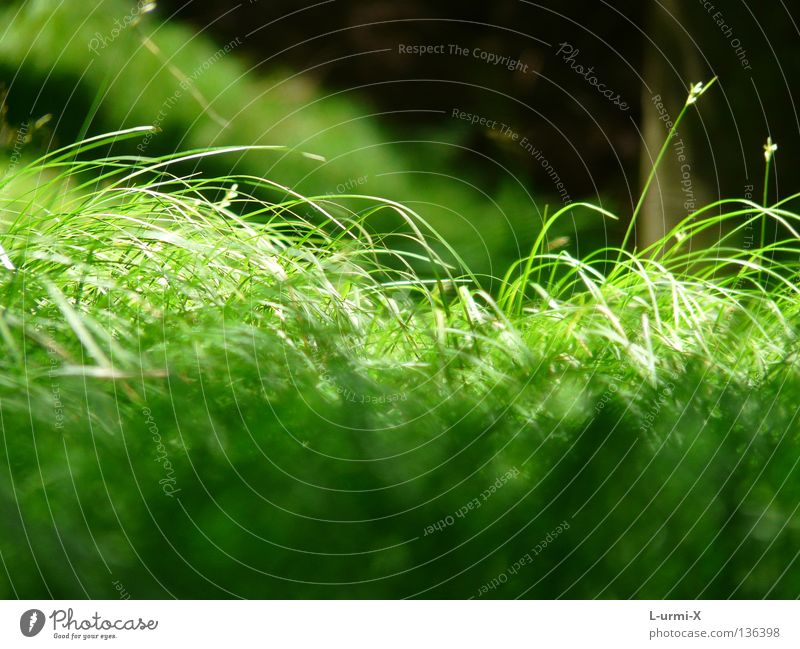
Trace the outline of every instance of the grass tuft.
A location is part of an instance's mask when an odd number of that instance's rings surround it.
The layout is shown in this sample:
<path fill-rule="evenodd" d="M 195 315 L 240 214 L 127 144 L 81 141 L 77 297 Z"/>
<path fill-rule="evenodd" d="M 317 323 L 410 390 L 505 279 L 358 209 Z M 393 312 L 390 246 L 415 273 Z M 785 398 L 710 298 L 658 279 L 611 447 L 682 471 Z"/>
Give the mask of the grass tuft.
<path fill-rule="evenodd" d="M 547 216 L 529 256 L 511 265 L 493 296 L 422 216 L 394 201 L 359 195 L 302 196 L 290 188 L 250 175 L 181 175 L 180 163 L 264 149 L 228 146 L 154 158 L 91 157 L 91 152 L 143 132 L 132 128 L 55 151 L 5 177 L 0 186 L 0 365 L 0 423 L 4 436 L 0 506 L 18 512 L 0 546 L 9 578 L 2 595 L 102 596 L 110 589 L 108 572 L 119 576 L 137 596 L 268 596 L 279 582 L 282 596 L 410 596 L 424 593 L 464 597 L 524 552 L 524 530 L 535 521 L 543 535 L 567 516 L 581 533 L 564 539 L 563 551 L 542 557 L 533 596 L 593 596 L 601 583 L 607 596 L 693 596 L 699 583 L 717 595 L 797 594 L 781 574 L 798 528 L 765 528 L 752 510 L 791 519 L 792 489 L 778 490 L 768 504 L 757 487 L 770 475 L 789 475 L 797 466 L 795 407 L 783 396 L 800 382 L 797 363 L 799 216 L 785 208 L 794 197 L 770 205 L 726 199 L 700 209 L 647 249 L 606 248 L 579 259 L 547 242 L 549 229 L 576 205 Z M 477 513 L 451 532 L 426 540 L 420 532 L 512 468 L 523 473 L 492 502 L 492 517 Z M 745 250 L 735 242 L 742 231 L 770 220 L 783 235 Z M 677 586 L 671 569 L 731 540 L 747 549 L 714 553 Z M 376 233 L 370 221 L 383 210 L 393 210 L 406 225 L 404 232 Z M 599 568 L 589 538 L 620 548 L 619 559 Z M 692 247 L 694 238 L 712 228 L 726 233 L 712 249 Z M 739 578 L 735 584 L 718 581 L 723 559 Z M 643 584 L 629 566 L 657 566 Z M 639 515 L 632 520 L 612 505 L 622 499 Z M 659 534 L 674 548 L 667 560 L 657 551 Z M 695 506 L 677 507 L 694 490 L 704 494 Z M 608 470 L 624 461 L 631 470 L 610 480 Z M 600 218 L 618 218 L 600 207 L 579 205 Z M 753 573 L 751 557 L 762 551 L 763 571 Z M 77 567 L 73 574 L 61 569 L 64 555 Z M 325 555 L 311 570 L 306 554 Z M 17 540 L 31 538 L 31 553 Z"/>

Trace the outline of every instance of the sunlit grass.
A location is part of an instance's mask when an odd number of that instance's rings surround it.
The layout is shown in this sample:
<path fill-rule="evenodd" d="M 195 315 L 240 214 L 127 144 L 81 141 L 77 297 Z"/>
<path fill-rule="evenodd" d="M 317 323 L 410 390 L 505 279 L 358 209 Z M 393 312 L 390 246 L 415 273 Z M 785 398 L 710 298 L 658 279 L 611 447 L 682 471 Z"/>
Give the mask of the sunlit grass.
<path fill-rule="evenodd" d="M 279 455 L 320 448 L 319 455 L 352 461 L 353 468 L 310 463 L 306 479 L 345 493 L 361 488 L 404 512 L 422 506 L 394 495 L 397 483 L 444 500 L 442 512 L 457 509 L 462 501 L 434 478 L 440 466 L 465 483 L 494 462 L 493 476 L 515 465 L 523 469 L 520 490 L 556 470 L 535 454 L 545 444 L 564 443 L 567 458 L 589 429 L 598 454 L 613 430 L 632 431 L 645 459 L 685 445 L 699 454 L 685 480 L 700 480 L 725 443 L 748 449 L 782 441 L 797 415 L 784 386 L 797 384 L 798 215 L 787 209 L 788 198 L 769 206 L 742 200 L 722 200 L 694 213 L 648 249 L 605 248 L 578 260 L 548 239 L 550 228 L 573 209 L 582 208 L 586 218 L 617 219 L 616 215 L 590 205 L 567 206 L 548 217 L 528 257 L 511 266 L 491 295 L 422 216 L 394 201 L 361 195 L 304 197 L 267 179 L 246 175 L 180 176 L 180 163 L 261 150 L 258 146 L 205 149 L 156 158 L 92 157 L 93 150 L 143 133 L 135 128 L 61 149 L 16 170 L 0 183 L 0 309 L 0 408 L 8 467 L 18 491 L 3 491 L 5 502 L 22 502 L 43 531 L 49 524 L 35 484 L 59 485 L 59 475 L 108 493 L 128 525 L 146 526 L 132 487 L 122 478 L 135 467 L 148 502 L 162 495 L 141 413 L 158 422 L 183 486 L 196 475 L 225 494 L 228 467 L 258 475 Z M 291 484 L 278 490 L 269 480 L 260 487 L 261 498 L 287 497 L 287 508 L 314 511 L 325 520 L 379 520 L 383 510 L 365 496 L 331 512 Z M 285 560 L 299 584 L 332 584 L 353 574 L 376 579 L 388 568 L 365 563 L 308 577 L 302 563 Z M 390 525 L 372 531 L 384 547 L 417 533 L 434 516 L 422 513 L 409 532 Z M 400 233 L 377 234 L 369 221 L 383 209 L 398 213 L 406 227 Z M 759 231 L 768 220 L 783 234 L 748 248 L 736 244 L 743 230 Z M 317 538 L 285 523 L 269 533 L 304 547 Z M 711 228 L 725 233 L 711 249 L 692 246 L 694 238 Z M 324 538 L 326 552 L 348 554 L 350 537 Z M 400 462 L 394 473 L 359 464 L 379 456 Z M 568 467 L 554 474 L 562 491 L 576 481 Z M 66 594 L 75 592 L 51 565 L 46 571 Z M 36 477 L 22 460 L 33 449 L 42 472 Z M 117 469 L 96 477 L 98 452 Z M 91 514 L 91 527 L 111 533 L 116 526 Z M 642 587 L 634 576 L 620 584 L 617 596 Z M 674 583 L 654 581 L 650 594 L 662 595 Z M 118 558 L 119 570 L 136 575 L 131 559 Z M 115 557 L 122 539 L 98 544 Z M 163 551 L 147 545 L 148 562 L 157 564 Z M 425 450 L 422 460 L 402 459 L 416 446 Z M 180 486 L 190 507 L 200 491 Z M 739 410 L 730 419 L 720 414 L 734 403 Z M 272 203 L 257 197 L 266 193 L 284 197 Z M 429 585 L 420 579 L 402 593 Z M 408 568 L 401 556 L 391 569 Z M 154 585 L 139 592 L 162 594 Z M 763 594 L 761 582 L 747 592 Z M 102 593 L 103 576 L 92 581 Z"/>

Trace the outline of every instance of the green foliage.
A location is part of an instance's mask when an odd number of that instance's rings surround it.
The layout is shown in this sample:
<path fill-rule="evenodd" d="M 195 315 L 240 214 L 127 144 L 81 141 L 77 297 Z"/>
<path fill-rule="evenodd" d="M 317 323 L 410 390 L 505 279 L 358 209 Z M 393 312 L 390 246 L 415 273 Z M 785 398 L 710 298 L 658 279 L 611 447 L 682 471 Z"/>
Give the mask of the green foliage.
<path fill-rule="evenodd" d="M 246 148 L 220 166 L 215 160 L 203 160 L 185 173 L 203 171 L 213 175 L 232 172 L 265 177 L 307 195 L 349 192 L 386 197 L 417 207 L 468 261 L 476 273 L 499 274 L 497 267 L 519 257 L 541 224 L 540 207 L 547 193 L 533 195 L 525 179 L 511 178 L 494 187 L 485 187 L 466 172 L 453 176 L 452 169 L 461 168 L 469 133 L 460 133 L 461 123 L 445 118 L 434 136 L 410 138 L 389 133 L 385 127 L 386 116 L 367 104 L 354 92 L 325 92 L 306 77 L 277 67 L 274 61 L 259 63 L 242 57 L 242 40 L 219 45 L 190 27 L 153 12 L 128 20 L 136 4 L 127 0 L 91 0 L 77 3 L 23 2 L 0 7 L 1 21 L 9 26 L 0 42 L 0 78 L 7 79 L 13 124 L 51 112 L 60 115 L 53 136 L 63 144 L 108 132 L 154 124 L 158 130 L 122 144 L 110 153 L 157 156 L 187 149 L 248 144 L 286 147 L 269 155 Z M 402 220 L 388 212 L 381 214 L 374 230 L 384 233 L 402 226 Z"/>
<path fill-rule="evenodd" d="M 280 148 L 232 147 L 142 158 L 98 154 L 142 137 L 148 129 L 131 129 L 54 152 L 0 180 L 4 268 L 0 270 L 0 428 L 0 505 L 7 528 L 1 539 L 0 594 L 7 597 L 115 597 L 117 581 L 134 597 L 730 597 L 797 597 L 790 567 L 798 544 L 798 448 L 795 395 L 800 388 L 796 354 L 799 216 L 783 208 L 729 200 L 702 209 L 649 251 L 602 250 L 580 259 L 546 244 L 548 230 L 573 207 L 554 213 L 528 257 L 508 269 L 493 298 L 428 221 L 401 203 L 353 195 L 308 197 L 256 175 L 184 176 L 185 164 L 281 154 Z M 737 229 L 754 229 L 765 218 L 778 224 L 786 236 L 745 250 L 732 245 Z M 720 223 L 732 226 L 715 248 L 697 250 L 692 239 Z M 403 232 L 380 236 L 369 224 L 386 211 L 404 224 Z M 599 220 L 614 217 L 600 208 L 580 206 Z"/>

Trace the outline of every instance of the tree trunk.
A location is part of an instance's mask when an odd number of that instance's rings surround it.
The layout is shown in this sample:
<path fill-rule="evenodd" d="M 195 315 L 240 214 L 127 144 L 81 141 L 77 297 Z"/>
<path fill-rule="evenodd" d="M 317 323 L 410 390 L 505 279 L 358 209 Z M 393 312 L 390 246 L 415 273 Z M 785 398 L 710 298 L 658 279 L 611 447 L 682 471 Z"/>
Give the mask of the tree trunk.
<path fill-rule="evenodd" d="M 709 80 L 695 46 L 683 29 L 684 16 L 678 0 L 662 0 L 662 4 L 649 2 L 646 30 L 652 42 L 646 41 L 643 62 L 644 85 L 642 91 L 642 132 L 643 144 L 640 162 L 640 173 L 642 187 L 669 132 L 670 122 L 676 119 L 686 100 L 690 83 Z M 709 189 L 703 174 L 702 153 L 707 149 L 706 138 L 702 125 L 690 112 L 684 120 L 658 170 L 641 211 L 636 234 L 637 246 L 641 249 L 659 240 L 687 215 L 711 201 L 714 195 Z"/>

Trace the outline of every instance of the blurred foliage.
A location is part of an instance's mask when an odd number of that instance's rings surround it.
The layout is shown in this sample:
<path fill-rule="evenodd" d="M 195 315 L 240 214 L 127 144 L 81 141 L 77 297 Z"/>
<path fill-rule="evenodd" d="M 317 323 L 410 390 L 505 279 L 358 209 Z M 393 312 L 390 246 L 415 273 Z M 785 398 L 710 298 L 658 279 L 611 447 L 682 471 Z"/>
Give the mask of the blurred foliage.
<path fill-rule="evenodd" d="M 798 254 L 784 264 L 770 262 L 763 250 L 686 253 L 685 241 L 704 222 L 688 221 L 658 263 L 643 255 L 622 260 L 602 277 L 602 258 L 591 264 L 538 249 L 531 257 L 531 284 L 515 288 L 501 309 L 468 276 L 451 276 L 421 235 L 412 250 L 439 271 L 439 284 L 383 264 L 408 254 L 364 237 L 360 218 L 314 225 L 301 216 L 302 199 L 260 207 L 260 220 L 238 221 L 234 209 L 255 187 L 244 177 L 174 179 L 162 159 L 131 167 L 121 158 L 72 163 L 69 150 L 6 179 L 0 197 L 19 206 L 2 239 L 15 270 L 1 272 L 0 505 L 4 520 L 0 596 L 28 598 L 115 598 L 118 582 L 132 598 L 451 597 L 797 597 L 799 586 L 791 570 L 800 533 L 796 394 L 800 387 L 796 351 Z M 740 274 L 689 270 L 710 264 L 740 266 Z M 82 176 L 108 172 L 105 186 L 78 185 Z M 483 500 L 483 494 L 511 471 L 514 475 Z M 419 218 L 401 209 L 409 224 L 425 228 Z M 775 212 L 774 216 L 797 224 L 800 216 Z M 769 272 L 775 286 L 757 284 Z M 316 206 L 322 216 L 334 198 Z M 482 505 L 462 513 L 475 498 Z"/>
<path fill-rule="evenodd" d="M 463 124 L 453 123 L 437 130 L 435 137 L 393 138 L 382 126 L 385 117 L 354 92 L 324 92 L 307 79 L 275 65 L 254 74 L 240 58 L 235 40 L 216 44 L 186 26 L 151 12 L 113 37 L 114 24 L 130 13 L 132 4 L 121 0 L 61 4 L 54 10 L 50 2 L 28 2 L 3 8 L 3 19 L 14 26 L 0 41 L 0 76 L 8 81 L 9 120 L 13 123 L 53 113 L 53 145 L 70 143 L 81 137 L 134 126 L 156 124 L 162 132 L 122 150 L 156 156 L 182 148 L 249 144 L 287 145 L 291 151 L 275 155 L 247 153 L 213 172 L 243 172 L 266 177 L 307 195 L 326 194 L 356 185 L 354 191 L 414 203 L 447 236 L 477 271 L 495 275 L 512 260 L 526 253 L 541 223 L 540 208 L 547 196 L 533 196 L 525 177 L 496 178 L 487 184 L 476 152 L 472 167 L 461 164 Z M 387 231 L 401 225 L 391 219 L 375 224 L 375 231 Z M 325 161 L 303 156 L 303 152 L 324 157 Z M 219 54 L 229 44 L 231 54 Z M 574 242 L 577 232 L 566 231 Z"/>

